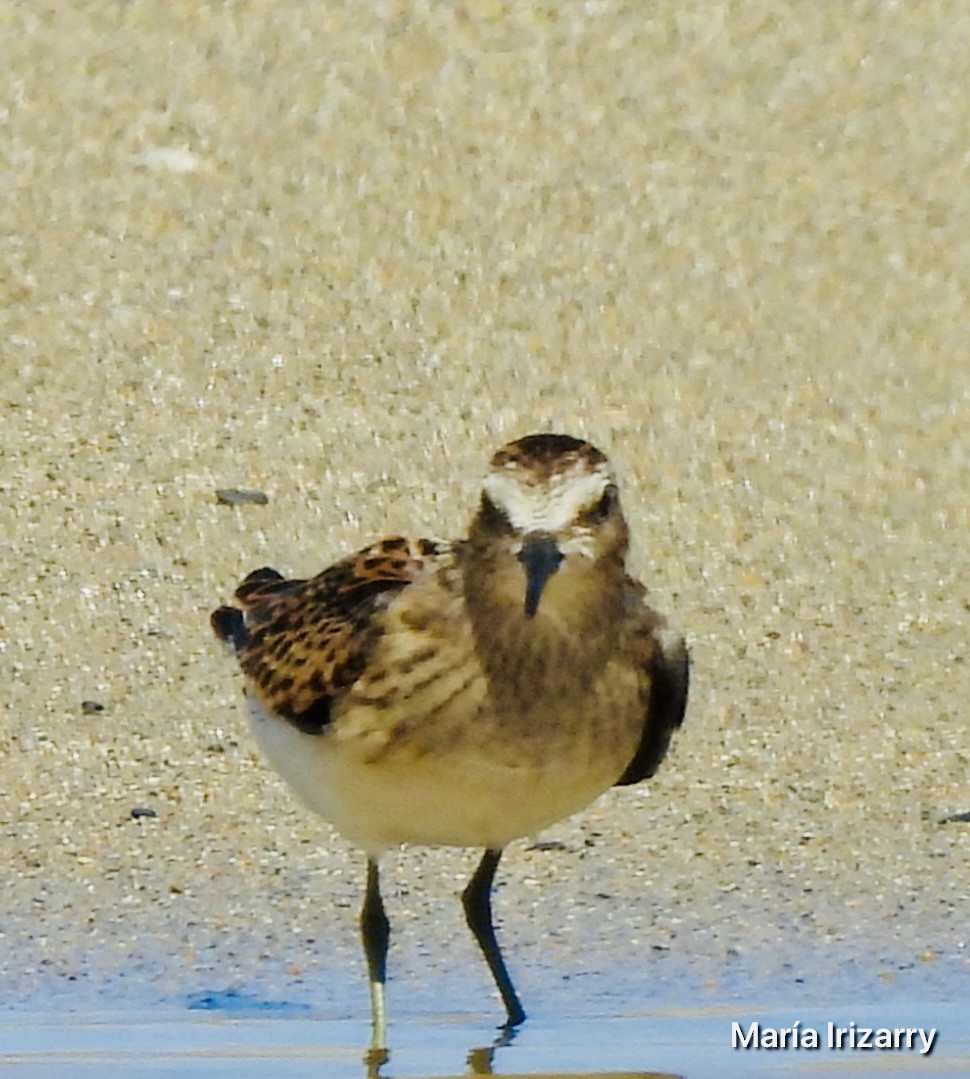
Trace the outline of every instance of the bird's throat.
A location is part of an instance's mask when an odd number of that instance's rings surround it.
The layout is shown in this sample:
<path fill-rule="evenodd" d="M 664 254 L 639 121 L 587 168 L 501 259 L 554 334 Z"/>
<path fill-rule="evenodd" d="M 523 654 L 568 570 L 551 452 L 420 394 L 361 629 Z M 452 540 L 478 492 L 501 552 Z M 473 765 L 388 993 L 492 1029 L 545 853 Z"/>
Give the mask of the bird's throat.
<path fill-rule="evenodd" d="M 494 693 L 544 700 L 579 693 L 592 686 L 615 649 L 620 618 L 621 591 L 604 587 L 604 582 L 589 575 L 553 574 L 547 581 L 534 611 L 530 613 L 524 601 L 527 581 L 520 567 L 514 564 L 504 573 L 477 580 L 475 573 L 465 573 L 466 608 L 473 630 L 478 656 L 489 677 Z"/>

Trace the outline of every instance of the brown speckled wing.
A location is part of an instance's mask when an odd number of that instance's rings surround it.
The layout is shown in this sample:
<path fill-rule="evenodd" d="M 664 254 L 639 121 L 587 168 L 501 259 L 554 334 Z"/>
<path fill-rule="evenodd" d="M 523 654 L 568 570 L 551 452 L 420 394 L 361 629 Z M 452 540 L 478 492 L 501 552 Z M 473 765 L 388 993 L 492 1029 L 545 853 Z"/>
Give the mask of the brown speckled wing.
<path fill-rule="evenodd" d="M 640 694 L 644 709 L 644 724 L 640 742 L 629 764 L 615 786 L 630 785 L 653 776 L 667 752 L 674 731 L 682 725 L 686 710 L 689 686 L 690 657 L 682 636 L 667 629 L 666 620 L 648 608 L 643 607 L 643 627 L 634 644 L 634 656 L 640 678 Z"/>
<path fill-rule="evenodd" d="M 222 607 L 213 612 L 211 623 L 217 635 L 233 644 L 252 693 L 266 709 L 281 715 L 306 733 L 320 733 L 329 721 L 332 698 L 360 677 L 380 628 L 375 616 L 398 593 L 416 578 L 427 560 L 443 553 L 448 545 L 428 540 L 413 541 L 393 535 L 339 562 L 309 580 L 288 580 L 274 570 L 265 567 L 249 574 L 234 593 L 240 608 Z"/>

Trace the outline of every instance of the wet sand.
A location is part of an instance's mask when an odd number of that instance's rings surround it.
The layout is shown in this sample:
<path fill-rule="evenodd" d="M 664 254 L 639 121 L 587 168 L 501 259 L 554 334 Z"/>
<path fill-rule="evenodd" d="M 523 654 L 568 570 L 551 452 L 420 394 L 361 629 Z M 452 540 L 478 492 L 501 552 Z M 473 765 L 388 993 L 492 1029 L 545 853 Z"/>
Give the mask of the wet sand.
<path fill-rule="evenodd" d="M 738 1013 L 685 1009 L 658 1009 L 648 1016 L 555 1020 L 523 1027 L 510 1045 L 493 1047 L 482 1029 L 447 1015 L 427 1015 L 397 1026 L 395 1046 L 379 1072 L 396 1076 L 529 1075 L 560 1079 L 675 1079 L 679 1076 L 710 1076 L 738 1079 L 751 1075 L 863 1075 L 868 1077 L 965 1074 L 970 1060 L 970 1032 L 962 1006 L 909 1003 L 906 1007 L 853 1008 L 851 1020 L 842 1012 L 801 1010 L 801 1024 L 818 1032 L 818 1046 L 778 1051 L 732 1048 L 732 1027 Z M 363 1023 L 340 1021 L 247 1018 L 208 1020 L 163 1017 L 137 1022 L 107 1019 L 95 1024 L 32 1023 L 8 1029 L 0 1022 L 0 1037 L 7 1041 L 0 1063 L 24 1079 L 111 1073 L 154 1079 L 181 1073 L 205 1079 L 228 1076 L 330 1079 L 375 1074 L 363 1061 L 359 1042 L 366 1036 Z M 942 1023 L 950 1034 L 935 1037 L 931 1054 L 916 1048 L 851 1050 L 828 1031 L 829 1023 L 846 1031 L 850 1022 L 879 1024 Z M 791 1014 L 751 1009 L 741 1019 L 746 1037 L 754 1021 L 764 1031 L 771 1023 L 792 1025 Z"/>
<path fill-rule="evenodd" d="M 665 1007 L 966 1001 L 970 824 L 942 819 L 970 809 L 968 761 L 970 200 L 965 73 L 970 17 L 959 3 L 874 8 L 853 16 L 768 2 L 690 12 L 681 5 L 382 5 L 263 3 L 202 7 L 137 1 L 56 12 L 10 7 L 5 87 L 6 196 L 1 201 L 4 345 L 0 359 L 0 671 L 0 860 L 5 864 L 0 1001 L 12 1014 L 179 1008 L 229 990 L 339 1020 L 367 1016 L 356 928 L 363 859 L 299 808 L 254 752 L 232 668 L 208 633 L 207 613 L 255 565 L 308 574 L 387 530 L 454 537 L 465 529 L 488 453 L 506 439 L 539 429 L 586 435 L 614 457 L 634 538 L 633 568 L 690 636 L 696 674 L 687 724 L 651 785 L 615 792 L 543 837 L 552 847 L 509 849 L 495 902 L 503 940 L 526 1007 L 539 1016 L 614 1015 Z M 388 868 L 392 1019 L 451 1008 L 488 1026 L 499 1010 L 456 903 L 474 853 L 410 850 Z M 267 505 L 222 506 L 214 492 L 231 486 L 265 491 Z"/>

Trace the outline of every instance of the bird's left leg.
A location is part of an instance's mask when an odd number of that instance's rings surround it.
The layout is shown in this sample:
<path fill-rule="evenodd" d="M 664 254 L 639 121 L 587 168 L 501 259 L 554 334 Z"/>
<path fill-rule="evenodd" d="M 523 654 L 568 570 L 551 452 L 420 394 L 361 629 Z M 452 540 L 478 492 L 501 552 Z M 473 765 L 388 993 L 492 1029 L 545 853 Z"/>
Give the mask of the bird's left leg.
<path fill-rule="evenodd" d="M 463 893 L 462 900 L 467 923 L 480 947 L 498 988 L 507 1012 L 506 1028 L 511 1029 L 522 1023 L 526 1016 L 513 985 L 500 950 L 493 925 L 491 907 L 491 888 L 495 872 L 502 854 L 502 850 L 486 850 L 478 867 Z"/>

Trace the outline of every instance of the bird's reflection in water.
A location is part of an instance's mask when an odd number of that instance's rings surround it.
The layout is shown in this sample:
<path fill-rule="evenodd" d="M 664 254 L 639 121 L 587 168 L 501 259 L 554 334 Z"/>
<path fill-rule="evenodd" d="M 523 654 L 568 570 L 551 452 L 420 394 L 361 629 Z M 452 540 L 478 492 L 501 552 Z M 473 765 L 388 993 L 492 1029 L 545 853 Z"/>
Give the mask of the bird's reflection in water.
<path fill-rule="evenodd" d="M 500 1034 L 491 1045 L 473 1048 L 467 1053 L 468 1076 L 492 1076 L 494 1059 L 497 1050 L 510 1046 L 516 1036 L 516 1030 L 511 1028 L 501 1028 Z M 554 1071 L 556 1072 L 529 1073 L 529 1079 L 682 1079 L 682 1077 L 669 1073 L 638 1071 L 584 1073 Z M 380 1070 L 390 1063 L 390 1052 L 386 1049 L 370 1049 L 365 1053 L 364 1060 L 366 1068 L 365 1079 L 392 1079 L 391 1073 L 384 1073 Z M 515 1073 L 503 1073 L 506 1079 L 517 1079 Z"/>
<path fill-rule="evenodd" d="M 367 1079 L 387 1079 L 381 1076 L 381 1068 L 390 1062 L 390 1053 L 388 1049 L 384 1048 L 370 1048 L 365 1052 L 363 1060 L 366 1070 L 365 1075 Z"/>
<path fill-rule="evenodd" d="M 470 1075 L 482 1075 L 489 1076 L 493 1075 L 492 1066 L 496 1050 L 510 1045 L 514 1040 L 516 1033 L 516 1028 L 504 1026 L 495 1040 L 490 1046 L 474 1048 L 468 1052 L 467 1061 Z"/>
<path fill-rule="evenodd" d="M 511 1044 L 515 1036 L 515 1028 L 502 1027 L 498 1036 L 491 1045 L 473 1048 L 468 1052 L 467 1059 L 470 1076 L 489 1076 L 493 1075 L 492 1065 L 496 1050 Z M 366 1051 L 363 1059 L 366 1069 L 366 1079 L 391 1079 L 390 1075 L 381 1073 L 381 1069 L 390 1062 L 390 1052 L 385 1048 L 372 1048 Z"/>

